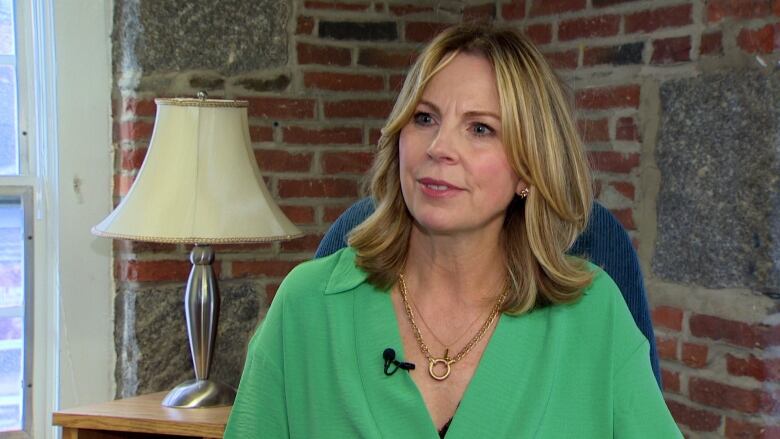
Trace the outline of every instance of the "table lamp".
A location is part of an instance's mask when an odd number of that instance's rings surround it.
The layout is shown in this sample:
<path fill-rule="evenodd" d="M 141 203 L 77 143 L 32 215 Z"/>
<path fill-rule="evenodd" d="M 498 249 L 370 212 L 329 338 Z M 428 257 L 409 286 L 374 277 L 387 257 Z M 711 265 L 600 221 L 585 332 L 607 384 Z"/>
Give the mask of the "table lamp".
<path fill-rule="evenodd" d="M 183 382 L 168 393 L 161 404 L 170 407 L 204 407 L 233 404 L 236 389 L 208 378 L 215 344 L 220 303 L 217 281 L 212 268 L 214 253 L 210 244 L 253 243 L 292 239 L 302 235 L 274 202 L 262 178 L 250 142 L 247 115 L 247 101 L 206 99 L 205 93 L 199 93 L 199 99 L 156 99 L 157 115 L 150 145 L 144 161 L 130 190 L 113 212 L 91 230 L 93 234 L 105 237 L 149 242 L 194 244 L 190 256 L 192 267 L 186 288 L 184 303 L 188 338 L 196 379 Z"/>

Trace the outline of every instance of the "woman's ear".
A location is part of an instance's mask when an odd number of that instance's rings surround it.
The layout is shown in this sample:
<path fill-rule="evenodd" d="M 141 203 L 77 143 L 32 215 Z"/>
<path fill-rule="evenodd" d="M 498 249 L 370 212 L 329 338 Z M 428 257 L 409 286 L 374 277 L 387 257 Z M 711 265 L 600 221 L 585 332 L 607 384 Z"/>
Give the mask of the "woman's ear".
<path fill-rule="evenodd" d="M 522 198 L 526 198 L 528 196 L 529 192 L 529 187 L 525 182 L 521 181 L 519 181 L 516 188 L 516 194 Z"/>

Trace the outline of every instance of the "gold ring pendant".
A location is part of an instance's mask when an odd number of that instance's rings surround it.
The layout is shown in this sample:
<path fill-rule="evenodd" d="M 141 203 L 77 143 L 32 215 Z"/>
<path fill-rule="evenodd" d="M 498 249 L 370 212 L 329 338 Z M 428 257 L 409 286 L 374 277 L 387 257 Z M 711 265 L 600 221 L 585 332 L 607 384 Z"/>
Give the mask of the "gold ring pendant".
<path fill-rule="evenodd" d="M 449 359 L 445 358 L 431 358 L 429 361 L 429 372 L 431 377 L 439 381 L 443 381 L 450 375 L 451 369 L 451 364 L 455 362 Z M 446 369 L 444 373 L 438 376 L 434 370 L 436 365 L 440 363 L 444 365 Z"/>

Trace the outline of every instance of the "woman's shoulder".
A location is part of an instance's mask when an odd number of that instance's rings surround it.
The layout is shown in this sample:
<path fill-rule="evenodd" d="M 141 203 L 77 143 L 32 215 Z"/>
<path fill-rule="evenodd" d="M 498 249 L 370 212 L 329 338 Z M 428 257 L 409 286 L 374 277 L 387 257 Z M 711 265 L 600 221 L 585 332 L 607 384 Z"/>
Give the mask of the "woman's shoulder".
<path fill-rule="evenodd" d="M 302 278 L 321 277 L 325 276 L 332 272 L 336 265 L 338 265 L 342 258 L 349 255 L 351 249 L 347 247 L 339 250 L 327 256 L 317 258 L 302 262 L 293 268 L 288 274 L 285 281 Z"/>
<path fill-rule="evenodd" d="M 567 322 L 567 325 L 578 328 L 575 332 L 584 336 L 597 336 L 609 339 L 608 334 L 617 339 L 621 339 L 621 345 L 634 347 L 646 340 L 637 327 L 620 290 L 614 281 L 605 270 L 587 261 L 587 268 L 592 274 L 592 281 L 582 292 L 581 299 L 571 304 L 554 306 L 552 311 L 557 318 Z"/>
<path fill-rule="evenodd" d="M 589 261 L 584 260 L 585 268 L 592 276 L 590 284 L 582 290 L 582 303 L 587 306 L 597 306 L 601 305 L 606 301 L 611 301 L 622 296 L 618 286 L 615 282 L 605 270 Z"/>
<path fill-rule="evenodd" d="M 585 261 L 587 269 L 592 275 L 592 279 L 590 285 L 583 290 L 584 295 L 610 294 L 612 298 L 612 293 L 616 293 L 620 296 L 620 291 L 618 286 L 608 273 L 601 267 L 589 261 Z"/>
<path fill-rule="evenodd" d="M 625 302 L 623 298 L 620 290 L 614 281 L 604 269 L 588 261 L 584 261 L 586 270 L 590 272 L 592 276 L 591 283 L 582 290 L 580 299 L 570 304 L 554 306 L 561 312 L 567 314 L 584 314 L 593 317 L 597 315 L 604 315 L 614 313 L 616 307 L 620 309 L 626 308 Z"/>
<path fill-rule="evenodd" d="M 365 280 L 366 275 L 355 266 L 355 254 L 352 248 L 346 247 L 330 255 L 301 263 L 290 271 L 280 286 L 278 294 L 284 296 L 286 300 L 299 296 L 324 295 L 342 291 L 349 286 L 354 286 Z"/>

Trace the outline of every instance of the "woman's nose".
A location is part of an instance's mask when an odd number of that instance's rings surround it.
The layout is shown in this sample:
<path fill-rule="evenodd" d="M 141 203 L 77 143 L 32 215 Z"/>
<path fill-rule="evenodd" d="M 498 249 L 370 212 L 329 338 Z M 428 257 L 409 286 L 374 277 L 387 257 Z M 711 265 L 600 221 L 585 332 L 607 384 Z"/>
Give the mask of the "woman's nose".
<path fill-rule="evenodd" d="M 432 140 L 427 149 L 427 155 L 433 160 L 446 163 L 453 163 L 457 161 L 457 136 L 453 129 L 443 126 L 438 131 L 436 135 Z"/>

